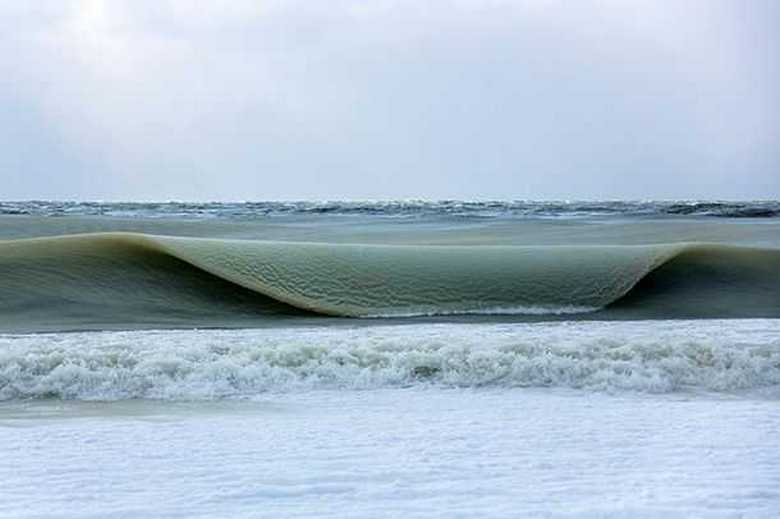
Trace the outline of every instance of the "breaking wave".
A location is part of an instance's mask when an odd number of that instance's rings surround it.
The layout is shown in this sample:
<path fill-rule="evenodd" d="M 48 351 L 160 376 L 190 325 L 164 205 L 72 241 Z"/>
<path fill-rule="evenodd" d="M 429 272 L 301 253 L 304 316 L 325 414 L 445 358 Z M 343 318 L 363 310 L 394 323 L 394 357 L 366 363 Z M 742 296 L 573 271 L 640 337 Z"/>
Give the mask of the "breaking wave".
<path fill-rule="evenodd" d="M 140 331 L 0 336 L 0 399 L 49 398 L 89 400 L 154 399 L 209 399 L 250 397 L 261 393 L 333 389 L 364 389 L 426 385 L 450 387 L 562 387 L 586 390 L 659 392 L 692 391 L 732 392 L 780 387 L 780 323 L 775 320 L 707 321 L 677 321 L 486 324 L 438 324 L 344 328 L 309 328 L 249 330 Z"/>

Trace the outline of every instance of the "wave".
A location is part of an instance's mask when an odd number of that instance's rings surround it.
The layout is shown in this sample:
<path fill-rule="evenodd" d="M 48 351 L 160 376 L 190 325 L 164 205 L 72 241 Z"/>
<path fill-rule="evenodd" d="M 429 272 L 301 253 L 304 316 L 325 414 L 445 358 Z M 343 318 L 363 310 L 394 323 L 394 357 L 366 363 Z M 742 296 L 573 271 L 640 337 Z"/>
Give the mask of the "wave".
<path fill-rule="evenodd" d="M 346 317 L 395 317 L 472 314 L 571 315 L 595 316 L 599 318 L 780 317 L 780 250 L 690 243 L 634 246 L 412 246 L 328 244 L 189 238 L 126 233 L 104 233 L 0 242 L 0 328 L 7 330 L 150 326 L 236 326 L 283 318 L 319 315 Z"/>
<path fill-rule="evenodd" d="M 332 389 L 369 389 L 412 386 L 477 387 L 555 387 L 602 391 L 635 391 L 657 393 L 685 391 L 743 392 L 756 390 L 771 398 L 780 384 L 780 326 L 776 320 L 708 321 L 677 321 L 481 324 L 437 324 L 343 328 L 295 328 L 252 330 L 142 331 L 0 336 L 0 399 L 53 398 L 88 400 L 118 400 L 134 398 L 193 400 L 248 397 L 264 393 Z"/>

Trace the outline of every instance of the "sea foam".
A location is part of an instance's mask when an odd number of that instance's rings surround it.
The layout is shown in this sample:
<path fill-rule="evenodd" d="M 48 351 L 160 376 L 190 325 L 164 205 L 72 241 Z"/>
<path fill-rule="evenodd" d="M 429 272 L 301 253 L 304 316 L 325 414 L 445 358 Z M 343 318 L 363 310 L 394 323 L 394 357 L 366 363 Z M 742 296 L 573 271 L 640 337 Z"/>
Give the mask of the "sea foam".
<path fill-rule="evenodd" d="M 94 400 L 151 399 L 194 400 L 246 397 L 266 393 L 331 389 L 365 389 L 419 385 L 451 387 L 565 387 L 585 390 L 659 392 L 694 391 L 730 392 L 760 389 L 772 393 L 780 384 L 780 320 L 715 320 L 701 321 L 589 322 L 505 324 L 451 324 L 246 330 L 138 331 L 0 336 L 0 399 L 52 398 Z"/>

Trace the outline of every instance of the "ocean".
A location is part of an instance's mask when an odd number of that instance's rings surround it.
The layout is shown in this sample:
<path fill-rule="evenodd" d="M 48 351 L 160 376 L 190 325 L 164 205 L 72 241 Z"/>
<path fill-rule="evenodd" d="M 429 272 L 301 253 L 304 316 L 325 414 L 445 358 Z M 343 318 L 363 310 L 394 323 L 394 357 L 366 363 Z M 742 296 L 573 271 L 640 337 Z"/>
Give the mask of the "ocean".
<path fill-rule="evenodd" d="M 417 201 L 379 202 L 123 203 L 30 201 L 0 204 L 0 517 L 399 517 L 778 517 L 780 509 L 780 261 L 780 202 L 654 201 L 549 202 Z"/>

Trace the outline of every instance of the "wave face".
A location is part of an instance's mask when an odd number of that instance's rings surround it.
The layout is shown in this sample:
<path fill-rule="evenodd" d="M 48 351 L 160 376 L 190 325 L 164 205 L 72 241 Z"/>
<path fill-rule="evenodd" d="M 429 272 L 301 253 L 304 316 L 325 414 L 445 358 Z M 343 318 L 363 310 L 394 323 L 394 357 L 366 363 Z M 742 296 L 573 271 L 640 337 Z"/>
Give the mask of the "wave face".
<path fill-rule="evenodd" d="M 315 389 L 360 389 L 425 385 L 452 387 L 558 387 L 602 391 L 633 391 L 650 392 L 705 391 L 724 392 L 759 391 L 771 398 L 780 386 L 780 325 L 777 320 L 708 321 L 676 321 L 483 324 L 437 324 L 343 328 L 291 328 L 256 330 L 146 331 L 0 336 L 0 400 L 27 398 L 54 398 L 88 400 L 118 400 L 136 398 L 191 400 L 246 397 L 268 392 L 305 391 Z"/>
<path fill-rule="evenodd" d="M 693 244 L 637 246 L 399 246 L 326 244 L 185 238 L 122 233 L 107 233 L 0 242 L 0 324 L 5 330 L 164 326 L 240 326 L 309 315 L 352 317 L 402 317 L 428 315 L 488 314 L 538 316 L 559 315 L 622 319 L 700 317 L 779 317 L 780 309 L 780 250 Z"/>

